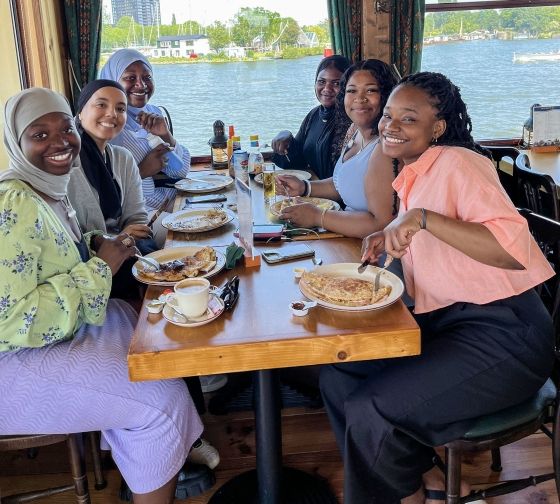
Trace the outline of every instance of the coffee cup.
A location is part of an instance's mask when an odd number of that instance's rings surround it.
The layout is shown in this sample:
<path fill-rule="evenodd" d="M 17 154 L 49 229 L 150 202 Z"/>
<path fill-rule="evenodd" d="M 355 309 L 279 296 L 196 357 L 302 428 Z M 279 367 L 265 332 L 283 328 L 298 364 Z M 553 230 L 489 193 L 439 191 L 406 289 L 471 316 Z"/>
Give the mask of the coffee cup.
<path fill-rule="evenodd" d="M 208 308 L 210 283 L 206 278 L 188 278 L 177 283 L 174 288 L 176 301 L 180 310 L 187 318 L 192 317 L 199 317 L 205 314 Z"/>

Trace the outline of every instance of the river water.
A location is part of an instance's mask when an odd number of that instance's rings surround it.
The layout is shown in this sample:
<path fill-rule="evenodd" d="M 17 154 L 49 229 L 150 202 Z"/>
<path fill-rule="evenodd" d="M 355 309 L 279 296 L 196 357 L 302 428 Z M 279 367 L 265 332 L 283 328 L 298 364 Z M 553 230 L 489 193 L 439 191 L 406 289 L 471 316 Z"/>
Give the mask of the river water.
<path fill-rule="evenodd" d="M 209 154 L 208 140 L 212 135 L 212 123 L 217 119 L 234 125 L 244 141 L 251 134 L 260 134 L 261 145 L 269 141 L 280 129 L 289 129 L 295 133 L 306 113 L 317 104 L 313 86 L 316 67 L 321 57 L 307 57 L 295 60 L 269 60 L 257 62 L 178 64 L 172 65 L 154 65 L 156 92 L 150 103 L 166 106 L 171 114 L 176 138 L 196 155 Z M 532 104 L 560 105 L 560 61 L 523 63 L 513 63 L 513 53 L 532 53 L 556 51 L 560 49 L 560 39 L 552 40 L 485 40 L 434 45 L 424 47 L 422 69 L 442 72 L 452 79 L 460 88 L 473 122 L 473 136 L 479 139 L 488 138 L 519 137 Z"/>

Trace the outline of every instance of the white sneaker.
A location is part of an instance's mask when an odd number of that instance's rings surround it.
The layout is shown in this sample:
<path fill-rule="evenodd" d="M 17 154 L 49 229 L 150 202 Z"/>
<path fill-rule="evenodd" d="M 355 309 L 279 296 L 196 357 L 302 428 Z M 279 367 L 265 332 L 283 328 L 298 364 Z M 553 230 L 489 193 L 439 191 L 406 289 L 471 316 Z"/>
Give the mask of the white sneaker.
<path fill-rule="evenodd" d="M 205 393 L 213 392 L 225 386 L 228 380 L 227 375 L 223 374 L 216 374 L 218 375 L 199 376 L 200 380 L 202 392 Z"/>
<path fill-rule="evenodd" d="M 200 443 L 199 446 L 193 446 L 187 458 L 187 462 L 188 462 L 200 465 L 205 465 L 211 469 L 213 469 L 220 463 L 220 457 L 217 449 L 204 439 L 201 438 L 194 443 Z"/>

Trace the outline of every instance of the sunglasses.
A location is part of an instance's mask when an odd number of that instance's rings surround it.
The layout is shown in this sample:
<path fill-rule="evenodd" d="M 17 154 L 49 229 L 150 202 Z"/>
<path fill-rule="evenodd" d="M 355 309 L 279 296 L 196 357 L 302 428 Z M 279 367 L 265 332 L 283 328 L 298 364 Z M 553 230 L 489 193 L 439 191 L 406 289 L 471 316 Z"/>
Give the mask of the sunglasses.
<path fill-rule="evenodd" d="M 225 284 L 218 290 L 219 296 L 224 302 L 225 310 L 230 311 L 234 306 L 238 299 L 239 295 L 239 280 L 238 276 L 234 276 Z"/>

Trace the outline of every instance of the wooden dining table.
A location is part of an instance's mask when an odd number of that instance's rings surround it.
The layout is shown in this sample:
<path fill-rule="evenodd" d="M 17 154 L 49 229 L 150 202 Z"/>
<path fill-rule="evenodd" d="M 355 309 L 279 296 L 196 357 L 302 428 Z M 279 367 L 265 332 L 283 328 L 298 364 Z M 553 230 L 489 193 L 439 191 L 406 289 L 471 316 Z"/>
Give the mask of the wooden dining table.
<path fill-rule="evenodd" d="M 193 328 L 180 327 L 169 322 L 159 314 L 148 314 L 145 304 L 161 295 L 164 287 L 152 286 L 148 288 L 128 355 L 129 376 L 131 380 L 150 380 L 247 371 L 253 371 L 257 469 L 228 481 L 209 501 L 214 504 L 298 502 L 308 492 L 316 492 L 315 476 L 282 467 L 282 458 L 279 389 L 274 370 L 287 367 L 340 363 L 364 360 L 412 356 L 420 353 L 420 330 L 412 315 L 400 300 L 380 310 L 352 312 L 332 310 L 319 306 L 312 308 L 306 317 L 292 316 L 290 302 L 303 299 L 294 274 L 294 267 L 313 269 L 313 262 L 308 258 L 277 264 L 262 263 L 255 267 L 236 266 L 232 271 L 224 270 L 209 280 L 218 287 L 234 274 L 240 276 L 239 299 L 232 311 L 227 311 L 209 324 Z M 325 264 L 358 262 L 360 258 L 361 240 L 326 234 L 324 239 L 313 239 L 308 243 Z M 232 242 L 237 224 L 235 220 L 217 229 L 204 233 L 169 233 L 166 247 L 211 245 L 219 253 L 225 253 L 226 246 Z M 252 182 L 254 223 L 269 222 L 273 219 L 263 197 L 262 186 Z M 284 247 L 286 243 L 256 244 L 256 252 Z M 236 195 L 232 184 L 221 192 L 227 195 L 227 205 L 235 204 Z M 178 194 L 174 210 L 183 208 L 186 194 Z"/>

